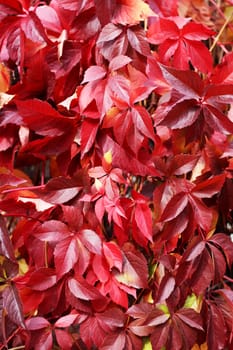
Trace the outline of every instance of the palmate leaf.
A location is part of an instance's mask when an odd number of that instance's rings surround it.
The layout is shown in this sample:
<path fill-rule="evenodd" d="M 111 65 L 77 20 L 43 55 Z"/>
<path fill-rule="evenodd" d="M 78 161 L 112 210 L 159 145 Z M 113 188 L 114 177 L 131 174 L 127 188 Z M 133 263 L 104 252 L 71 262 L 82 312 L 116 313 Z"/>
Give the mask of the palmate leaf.
<path fill-rule="evenodd" d="M 112 72 L 116 69 L 119 69 L 128 64 L 131 59 L 126 56 L 120 56 L 119 59 L 114 57 L 115 63 L 113 61 L 111 65 L 109 65 L 109 71 L 102 67 L 97 65 L 89 67 L 85 72 L 84 77 L 83 84 L 87 83 L 83 88 L 79 96 L 79 100 L 80 110 L 83 114 L 87 108 L 91 103 L 94 100 L 96 103 L 97 108 L 100 115 L 100 120 L 108 111 L 112 106 L 114 102 L 114 98 L 119 98 L 125 101 L 129 100 L 129 80 L 122 75 L 118 74 L 107 74 Z M 123 61 L 120 63 L 121 59 Z"/>
<path fill-rule="evenodd" d="M 165 78 L 172 87 L 179 93 L 178 95 L 174 94 L 170 101 L 160 105 L 155 116 L 155 125 L 167 125 L 173 129 L 182 129 L 190 126 L 196 123 L 205 128 L 208 126 L 212 132 L 217 130 L 224 133 L 228 134 L 233 132 L 233 128 L 232 123 L 226 114 L 224 114 L 224 106 L 232 103 L 232 96 L 229 91 L 232 91 L 232 86 L 224 84 L 208 85 L 208 81 L 202 81 L 200 77 L 197 73 L 190 71 L 181 71 L 160 65 Z M 204 114 L 205 119 L 202 118 Z"/>
<path fill-rule="evenodd" d="M 10 4 L 6 4 L 5 10 L 8 15 L 2 20 L 0 27 L 2 33 L 4 33 L 0 40 L 1 44 L 4 48 L 1 53 L 2 54 L 4 50 L 8 53 L 10 59 L 17 62 L 20 66 L 20 73 L 23 73 L 22 70 L 24 62 L 26 58 L 31 56 L 35 53 L 41 48 L 47 45 L 50 41 L 47 36 L 43 27 L 33 8 L 25 13 L 23 10 L 22 5 L 18 3 L 18 8 L 14 5 Z M 30 42 L 30 50 L 26 53 L 24 49 L 28 42 Z M 11 15 L 13 10 L 14 16 Z M 1 61 L 5 59 L 1 57 Z"/>
<path fill-rule="evenodd" d="M 231 238 L 232 218 L 232 171 L 233 167 L 232 126 L 232 53 L 227 54 L 230 25 L 229 20 L 214 50 L 208 50 L 214 33 L 202 24 L 206 23 L 219 31 L 223 23 L 216 8 L 202 1 L 140 0 L 57 0 L 45 1 L 19 0 L 2 0 L 0 6 L 0 90 L 8 92 L 0 97 L 0 210 L 5 219 L 0 218 L 0 349 L 24 347 L 37 350 L 67 349 L 134 350 L 158 349 L 193 350 L 204 344 L 213 350 L 233 347 L 233 300 L 231 275 L 233 255 Z M 231 9 L 221 2 L 226 16 Z M 214 14 L 216 24 L 210 18 Z M 28 327 L 24 330 L 24 318 Z"/>
<path fill-rule="evenodd" d="M 200 237 L 194 237 L 188 246 L 182 258 L 176 277 L 176 281 L 178 285 L 182 284 L 185 279 L 188 279 L 190 287 L 195 293 L 195 294 L 199 295 L 205 291 L 211 281 L 216 284 L 222 281 L 226 272 L 227 267 L 226 265 L 225 254 L 223 253 L 215 240 L 211 238 L 208 240 L 201 240 Z M 233 244 L 227 236 L 225 239 L 225 245 L 227 246 L 227 250 L 232 251 Z M 219 239 L 223 238 L 221 234 L 217 234 L 216 238 L 219 237 Z"/>
<path fill-rule="evenodd" d="M 203 331 L 201 316 L 197 312 L 190 308 L 182 308 L 171 314 L 164 312 L 158 308 L 153 308 L 150 312 L 141 326 L 143 328 L 146 326 L 150 326 L 151 337 L 150 337 L 153 349 L 160 350 L 164 347 L 171 348 L 175 345 L 177 349 L 190 349 L 195 342 L 197 338 L 199 333 Z M 162 305 L 166 308 L 167 309 L 166 305 Z"/>
<path fill-rule="evenodd" d="M 178 17 L 174 17 L 172 18 L 158 18 L 155 22 L 150 25 L 147 35 L 150 42 L 154 44 L 159 44 L 159 56 L 163 63 L 169 64 L 171 60 L 173 66 L 182 69 L 188 69 L 188 64 L 191 60 L 192 65 L 203 72 L 210 72 L 212 69 L 212 58 L 210 53 L 204 44 L 199 41 L 205 40 L 213 35 L 215 33 L 202 25 L 202 24 L 191 22 L 190 19 Z"/>
<path fill-rule="evenodd" d="M 125 31 L 123 25 L 119 25 L 111 23 L 107 23 L 103 28 L 101 32 L 97 41 L 97 45 L 99 48 L 103 56 L 111 62 L 116 56 L 121 55 L 125 55 L 130 52 L 130 48 L 132 48 L 141 55 L 145 56 L 149 55 L 149 45 L 146 39 L 145 33 L 143 29 L 138 25 L 128 27 Z"/>

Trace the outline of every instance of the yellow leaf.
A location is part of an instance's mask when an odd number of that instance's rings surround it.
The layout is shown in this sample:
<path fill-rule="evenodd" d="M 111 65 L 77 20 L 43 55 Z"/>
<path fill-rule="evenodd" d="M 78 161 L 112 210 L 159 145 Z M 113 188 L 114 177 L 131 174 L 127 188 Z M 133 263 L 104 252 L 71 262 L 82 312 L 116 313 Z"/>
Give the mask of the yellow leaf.
<path fill-rule="evenodd" d="M 149 338 L 147 338 L 144 340 L 143 349 L 141 350 L 152 350 L 152 346 L 151 342 Z"/>
<path fill-rule="evenodd" d="M 192 294 L 188 296 L 185 302 L 184 307 L 185 308 L 191 308 L 198 312 L 200 312 L 201 307 L 202 303 L 202 296 L 196 296 L 193 292 Z"/>
<path fill-rule="evenodd" d="M 109 152 L 108 150 L 105 154 L 104 152 L 104 159 L 107 164 L 111 164 L 112 162 L 112 153 L 110 149 Z"/>
<path fill-rule="evenodd" d="M 166 314 L 170 315 L 169 309 L 168 308 L 166 304 L 161 304 L 157 306 L 158 309 L 162 311 Z"/>
<path fill-rule="evenodd" d="M 28 270 L 29 269 L 28 265 L 25 260 L 26 259 L 21 258 L 18 262 L 19 266 L 19 273 L 20 275 L 24 275 Z"/>

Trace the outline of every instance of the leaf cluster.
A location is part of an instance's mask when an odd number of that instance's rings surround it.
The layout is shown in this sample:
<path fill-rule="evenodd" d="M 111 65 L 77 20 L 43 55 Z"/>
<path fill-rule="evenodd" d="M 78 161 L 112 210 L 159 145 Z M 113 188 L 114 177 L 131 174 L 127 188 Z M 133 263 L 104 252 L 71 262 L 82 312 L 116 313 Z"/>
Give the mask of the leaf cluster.
<path fill-rule="evenodd" d="M 231 349 L 233 345 L 233 278 L 232 274 L 233 252 L 233 181 L 233 99 L 232 8 L 227 1 L 97 0 L 53 0 L 49 1 L 1 0 L 0 7 L 0 349 L 143 350 Z"/>

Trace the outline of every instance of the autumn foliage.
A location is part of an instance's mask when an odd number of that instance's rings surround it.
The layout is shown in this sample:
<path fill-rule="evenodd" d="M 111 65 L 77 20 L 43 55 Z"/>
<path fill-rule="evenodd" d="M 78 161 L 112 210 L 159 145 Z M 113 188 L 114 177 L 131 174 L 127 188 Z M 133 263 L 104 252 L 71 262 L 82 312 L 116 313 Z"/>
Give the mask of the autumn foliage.
<path fill-rule="evenodd" d="M 232 277 L 233 247 L 231 236 L 233 229 L 233 63 L 232 42 L 233 36 L 232 1 L 146 0 L 54 0 L 48 1 L 0 0 L 0 259 L 0 349 L 129 350 L 217 350 L 233 348 L 233 281 Z"/>

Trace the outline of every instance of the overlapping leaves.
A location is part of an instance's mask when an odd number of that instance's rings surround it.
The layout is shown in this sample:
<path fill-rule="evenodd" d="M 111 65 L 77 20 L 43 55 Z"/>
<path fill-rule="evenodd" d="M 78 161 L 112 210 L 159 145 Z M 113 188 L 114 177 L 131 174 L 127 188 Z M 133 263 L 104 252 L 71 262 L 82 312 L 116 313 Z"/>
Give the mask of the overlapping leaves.
<path fill-rule="evenodd" d="M 212 27 L 218 28 L 229 8 L 225 2 L 211 2 L 211 7 L 201 2 L 125 0 L 110 1 L 90 0 L 54 0 L 45 2 L 2 0 L 0 7 L 0 273 L 0 348 L 50 349 L 54 348 L 116 350 L 167 349 L 232 348 L 232 246 L 232 171 L 233 167 L 232 122 L 232 56 L 230 43 L 218 45 Z M 216 16 L 216 26 L 208 16 L 196 17 L 199 7 Z M 230 38 L 231 20 L 226 18 L 222 28 L 224 36 Z"/>

